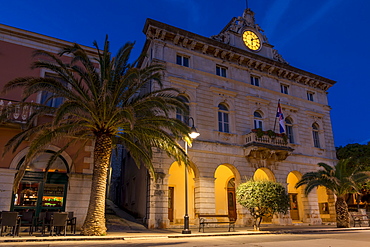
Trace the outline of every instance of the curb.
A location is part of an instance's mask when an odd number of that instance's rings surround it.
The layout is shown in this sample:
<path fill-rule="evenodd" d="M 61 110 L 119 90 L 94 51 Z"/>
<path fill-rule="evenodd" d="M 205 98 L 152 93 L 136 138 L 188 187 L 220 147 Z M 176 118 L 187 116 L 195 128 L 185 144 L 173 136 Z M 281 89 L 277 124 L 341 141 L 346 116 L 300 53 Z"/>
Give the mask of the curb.
<path fill-rule="evenodd" d="M 147 239 L 170 238 L 185 238 L 208 237 L 214 237 L 251 235 L 257 235 L 280 234 L 303 234 L 307 233 L 330 232 L 347 232 L 361 230 L 370 230 L 370 227 L 361 227 L 357 228 L 344 228 L 322 229 L 283 230 L 261 231 L 256 232 L 252 231 L 238 232 L 230 232 L 208 233 L 186 234 L 170 234 L 172 235 L 164 234 L 152 235 L 148 234 L 133 236 L 128 235 L 126 236 L 68 236 L 64 237 L 60 236 L 54 237 L 31 237 L 27 236 L 17 237 L 5 237 L 4 239 L 0 238 L 0 243 L 30 242 L 38 242 L 75 241 L 101 241 L 122 240 Z M 122 235 L 126 235 L 123 232 Z"/>

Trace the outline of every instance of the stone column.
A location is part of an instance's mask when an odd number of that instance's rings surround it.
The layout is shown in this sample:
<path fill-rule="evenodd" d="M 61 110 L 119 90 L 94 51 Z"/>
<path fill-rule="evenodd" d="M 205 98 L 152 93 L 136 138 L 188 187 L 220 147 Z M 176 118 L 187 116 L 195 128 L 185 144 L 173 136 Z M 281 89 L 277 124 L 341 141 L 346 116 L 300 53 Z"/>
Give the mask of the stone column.
<path fill-rule="evenodd" d="M 157 180 L 150 179 L 150 184 L 148 193 L 149 193 L 148 200 L 149 198 L 147 225 L 149 229 L 156 228 L 168 228 L 170 224 L 168 217 L 168 182 L 165 173 L 157 173 Z"/>
<path fill-rule="evenodd" d="M 76 218 L 76 224 L 77 228 L 80 228 L 85 220 L 88 208 L 90 197 L 92 181 L 92 174 L 79 174 L 71 173 L 69 176 L 69 182 L 67 190 L 66 205 L 66 211 L 73 211 Z"/>
<path fill-rule="evenodd" d="M 12 197 L 13 192 L 12 191 L 14 181 L 14 177 L 17 170 L 9 169 L 0 169 L 0 174 L 2 174 L 0 186 L 0 211 L 9 211 L 10 209 Z"/>
<path fill-rule="evenodd" d="M 332 222 L 336 222 L 336 209 L 335 211 L 336 196 L 329 190 L 327 190 L 328 200 L 329 212 L 330 216 L 329 221 Z"/>
<path fill-rule="evenodd" d="M 320 217 L 317 195 L 317 190 L 313 189 L 309 194 L 307 197 L 303 194 L 301 195 L 304 208 L 303 213 L 304 211 L 303 220 L 304 223 L 308 223 L 312 225 L 320 225 L 322 224 L 322 220 Z"/>
<path fill-rule="evenodd" d="M 198 219 L 197 215 L 200 214 L 215 214 L 215 178 L 213 177 L 200 177 L 194 179 L 195 183 L 195 222 L 192 223 L 194 224 L 198 224 Z"/>

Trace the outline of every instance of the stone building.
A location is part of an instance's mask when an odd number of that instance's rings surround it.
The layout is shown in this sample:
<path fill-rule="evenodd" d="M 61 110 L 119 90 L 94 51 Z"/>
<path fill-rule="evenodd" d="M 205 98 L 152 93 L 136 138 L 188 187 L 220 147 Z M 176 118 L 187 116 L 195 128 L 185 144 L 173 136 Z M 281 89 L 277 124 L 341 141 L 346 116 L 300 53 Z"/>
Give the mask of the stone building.
<path fill-rule="evenodd" d="M 333 166 L 336 160 L 327 91 L 336 82 L 323 77 L 294 67 L 288 64 L 269 42 L 262 29 L 255 22 L 254 14 L 250 9 L 246 9 L 241 17 L 233 18 L 220 33 L 209 38 L 150 19 L 146 21 L 144 32 L 147 38 L 143 51 L 148 55 L 141 64 L 162 63 L 165 67 L 164 85 L 181 89 L 180 98 L 188 104 L 190 113 L 188 117 L 178 110 L 176 117 L 196 126 L 200 135 L 187 150 L 192 162 L 188 178 L 188 199 L 190 226 L 198 223 L 197 215 L 202 213 L 213 214 L 227 214 L 238 219 L 236 224 L 240 226 L 250 224 L 250 217 L 247 211 L 235 202 L 235 188 L 247 178 L 274 180 L 284 184 L 288 190 L 291 201 L 291 209 L 289 214 L 264 219 L 279 224 L 290 224 L 297 222 L 320 224 L 324 221 L 335 221 L 334 197 L 322 187 L 305 197 L 301 189 L 295 190 L 294 186 L 304 173 L 318 169 L 317 163 L 324 162 Z M 128 210 L 143 218 L 149 228 L 159 228 L 182 227 L 185 210 L 184 188 L 185 184 L 184 167 L 168 157 L 165 153 L 157 152 L 154 162 L 158 177 L 156 181 L 149 179 L 145 169 L 137 169 L 127 156 L 124 163 L 123 206 Z M 285 136 L 280 134 L 279 123 L 276 118 L 277 108 L 279 100 L 285 119 Z"/>
<path fill-rule="evenodd" d="M 15 175 L 28 150 L 28 144 L 24 143 L 14 152 L 9 151 L 0 160 L 0 211 L 6 211 L 13 210 L 17 211 L 28 210 L 35 211 L 36 215 L 42 211 L 73 211 L 77 219 L 77 227 L 81 226 L 86 215 L 90 196 L 92 173 L 92 146 L 87 145 L 77 154 L 78 148 L 71 147 L 64 151 L 50 169 L 45 181 L 44 174 L 47 162 L 52 153 L 59 151 L 62 146 L 57 143 L 49 146 L 47 151 L 32 161 L 25 174 L 16 193 L 12 189 Z M 49 77 L 56 76 L 44 69 L 31 69 L 31 64 L 34 60 L 32 55 L 35 50 L 44 50 L 56 54 L 64 47 L 73 43 L 39 34 L 0 24 L 0 91 L 8 81 L 20 77 L 30 76 L 39 77 Z M 22 99 L 22 90 L 18 89 L 5 94 L 0 95 L 0 112 L 4 112 L 6 106 L 13 106 L 12 110 L 7 112 L 8 119 L 0 124 L 0 155 L 3 155 L 4 147 L 8 140 L 18 133 L 24 128 L 26 121 L 35 109 L 19 106 L 18 102 Z M 46 103 L 47 96 L 44 92 L 29 98 L 30 101 L 56 106 L 61 103 L 60 99 L 55 99 Z M 90 56 L 97 56 L 96 50 L 89 47 L 84 47 Z M 50 121 L 50 116 L 45 116 L 45 119 L 38 119 L 38 121 Z M 71 57 L 63 56 L 62 61 L 68 61 Z"/>

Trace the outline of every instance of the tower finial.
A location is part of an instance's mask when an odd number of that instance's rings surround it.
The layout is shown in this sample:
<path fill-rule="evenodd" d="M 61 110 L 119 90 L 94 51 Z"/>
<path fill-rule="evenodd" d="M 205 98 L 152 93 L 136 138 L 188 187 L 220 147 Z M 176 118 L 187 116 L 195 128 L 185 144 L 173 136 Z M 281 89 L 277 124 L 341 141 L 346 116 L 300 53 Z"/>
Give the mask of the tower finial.
<path fill-rule="evenodd" d="M 248 6 L 248 0 L 246 0 L 246 9 L 250 8 Z"/>

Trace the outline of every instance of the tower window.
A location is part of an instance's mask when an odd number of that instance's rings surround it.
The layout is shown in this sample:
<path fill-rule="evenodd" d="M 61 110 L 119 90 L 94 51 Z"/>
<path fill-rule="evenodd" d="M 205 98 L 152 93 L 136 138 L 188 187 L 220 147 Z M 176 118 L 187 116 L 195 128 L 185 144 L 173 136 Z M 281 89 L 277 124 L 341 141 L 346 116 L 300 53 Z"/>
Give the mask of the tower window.
<path fill-rule="evenodd" d="M 250 77 L 251 85 L 257 86 L 261 85 L 259 83 L 259 77 L 258 77 L 251 75 Z"/>
<path fill-rule="evenodd" d="M 307 100 L 312 101 L 314 101 L 314 93 L 312 92 L 307 92 Z"/>
<path fill-rule="evenodd" d="M 224 77 L 226 77 L 227 73 L 227 68 L 217 65 L 216 66 L 216 75 Z"/>
<path fill-rule="evenodd" d="M 176 62 L 177 64 L 182 66 L 189 67 L 189 57 L 188 57 L 181 55 L 177 55 L 176 58 Z"/>
<path fill-rule="evenodd" d="M 282 84 L 280 85 L 281 89 L 281 93 L 285 94 L 289 94 L 289 86 L 284 84 Z"/>

